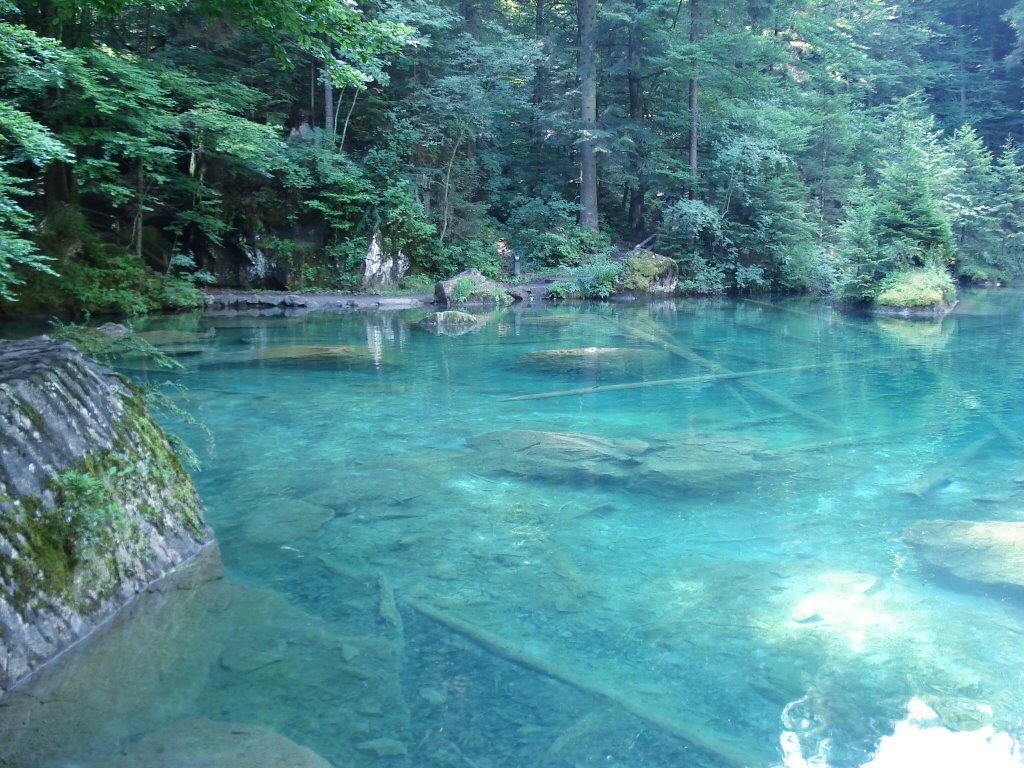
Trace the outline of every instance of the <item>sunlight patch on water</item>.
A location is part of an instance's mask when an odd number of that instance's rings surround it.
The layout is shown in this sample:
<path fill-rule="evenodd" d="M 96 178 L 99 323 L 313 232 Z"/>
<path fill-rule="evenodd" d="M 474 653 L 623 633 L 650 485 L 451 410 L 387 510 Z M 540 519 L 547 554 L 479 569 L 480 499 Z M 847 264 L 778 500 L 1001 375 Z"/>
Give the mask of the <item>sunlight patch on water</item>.
<path fill-rule="evenodd" d="M 907 703 L 905 719 L 896 723 L 893 733 L 882 738 L 876 754 L 860 768 L 1021 768 L 1024 764 L 1020 742 L 1004 731 L 996 731 L 993 726 L 987 725 L 968 731 L 953 730 L 943 725 L 937 712 L 916 696 Z M 819 745 L 813 754 L 805 754 L 796 731 L 786 730 L 780 735 L 780 744 L 783 755 L 783 768 L 830 768 L 829 753 L 832 743 L 827 739 Z M 783 720 L 788 726 L 794 724 L 789 713 L 791 705 L 784 711 Z M 992 716 L 992 708 L 982 705 L 978 707 L 980 714 Z M 792 704 L 804 704 L 803 699 Z"/>

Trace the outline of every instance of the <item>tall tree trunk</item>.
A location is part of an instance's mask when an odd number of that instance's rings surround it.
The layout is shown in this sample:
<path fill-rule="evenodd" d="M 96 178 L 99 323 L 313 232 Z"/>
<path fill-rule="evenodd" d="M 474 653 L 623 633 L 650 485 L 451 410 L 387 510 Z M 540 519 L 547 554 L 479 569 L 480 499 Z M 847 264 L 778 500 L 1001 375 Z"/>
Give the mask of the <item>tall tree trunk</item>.
<path fill-rule="evenodd" d="M 309 122 L 311 127 L 315 126 L 315 116 L 316 112 L 315 99 L 317 62 L 314 58 L 310 65 L 310 90 L 309 95 L 310 99 L 309 116 Z"/>
<path fill-rule="evenodd" d="M 581 200 L 580 225 L 595 232 L 599 228 L 598 219 L 597 164 L 594 137 L 597 114 L 597 102 L 596 97 L 597 83 L 596 48 L 595 41 L 597 0 L 577 0 L 578 23 L 580 43 L 579 73 L 581 96 L 581 119 L 584 138 L 581 144 Z"/>
<path fill-rule="evenodd" d="M 642 9 L 642 0 L 637 0 L 635 11 L 637 17 L 629 27 L 628 38 L 628 53 L 629 63 L 627 72 L 629 103 L 629 114 L 635 128 L 634 147 L 631 157 L 632 173 L 635 179 L 629 186 L 628 215 L 628 224 L 634 235 L 640 235 L 643 227 L 645 186 L 641 168 L 643 156 L 640 134 L 640 123 L 644 120 L 645 107 L 643 101 L 643 85 L 641 74 L 639 16 Z"/>
<path fill-rule="evenodd" d="M 334 90 L 332 80 L 326 64 L 321 71 L 323 80 L 324 96 L 324 126 L 326 131 L 333 134 L 335 129 Z"/>
<path fill-rule="evenodd" d="M 691 180 L 689 195 L 690 200 L 697 200 L 698 181 L 698 90 L 696 46 L 698 39 L 698 0 L 690 0 L 690 42 L 694 49 L 693 68 L 689 84 L 689 101 L 690 123 L 689 148 L 689 160 Z"/>
<path fill-rule="evenodd" d="M 143 229 L 145 213 L 145 168 L 143 162 L 140 158 L 137 163 L 136 186 L 135 216 L 133 221 L 132 244 L 136 257 L 141 261 L 143 254 Z"/>
<path fill-rule="evenodd" d="M 531 101 L 533 104 L 538 105 L 542 103 L 544 95 L 545 69 L 543 62 L 538 62 L 535 71 L 533 90 Z M 542 46 L 543 42 L 545 25 L 544 8 L 544 0 L 536 0 L 535 7 L 535 42 L 538 46 Z"/>
<path fill-rule="evenodd" d="M 958 54 L 959 96 L 960 126 L 964 126 L 968 123 L 967 114 L 967 86 L 966 59 L 967 55 L 965 38 L 963 37 L 967 34 L 963 26 L 962 9 L 958 4 L 956 12 L 956 24 L 959 37 L 957 44 Z"/>
<path fill-rule="evenodd" d="M 446 172 L 443 193 L 442 207 L 441 214 L 443 219 L 441 229 L 439 235 L 439 243 L 443 244 L 450 221 L 450 213 L 449 196 L 451 177 L 452 171 L 456 156 L 465 134 L 464 127 L 460 132 L 449 161 Z"/>
<path fill-rule="evenodd" d="M 46 168 L 43 177 L 44 204 L 45 210 L 49 213 L 53 213 L 65 204 L 74 202 L 74 178 L 71 165 L 63 161 L 52 161 Z"/>
<path fill-rule="evenodd" d="M 349 110 L 346 116 L 340 140 L 339 152 L 343 152 L 349 126 L 356 104 L 356 102 L 360 93 L 360 89 L 357 85 Z"/>

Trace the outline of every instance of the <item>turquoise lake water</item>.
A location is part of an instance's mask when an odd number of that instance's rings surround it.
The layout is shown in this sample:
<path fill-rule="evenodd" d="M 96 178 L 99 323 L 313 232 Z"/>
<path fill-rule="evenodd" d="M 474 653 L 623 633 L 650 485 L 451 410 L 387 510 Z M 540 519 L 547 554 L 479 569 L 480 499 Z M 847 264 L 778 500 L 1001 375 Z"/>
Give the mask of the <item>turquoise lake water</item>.
<path fill-rule="evenodd" d="M 195 478 L 220 542 L 225 578 L 145 600 L 108 632 L 0 703 L 0 760 L 14 766 L 205 765 L 203 737 L 182 746 L 179 733 L 197 718 L 268 730 L 306 747 L 333 766 L 783 766 L 787 768 L 939 765 L 895 757 L 894 732 L 912 731 L 947 756 L 970 742 L 968 767 L 1019 765 L 1024 728 L 1024 598 L 1015 591 L 955 579 L 927 566 L 900 535 L 909 524 L 928 519 L 1024 520 L 1024 453 L 1001 435 L 964 462 L 953 459 L 994 430 L 987 413 L 1024 435 L 1024 292 L 970 293 L 942 324 L 852 316 L 810 302 L 722 300 L 515 308 L 479 314 L 483 326 L 462 336 L 439 335 L 416 324 L 425 311 L 266 317 L 235 315 L 160 319 L 135 324 L 178 357 L 184 368 L 166 375 L 126 363 L 125 374 L 175 380 L 189 391 L 173 396 L 210 428 L 213 448 L 198 430 L 166 420 L 204 460 Z M 698 381 L 524 400 L 511 397 L 582 388 L 704 376 Z M 621 351 L 559 356 L 533 353 L 594 347 Z M 164 748 L 180 750 L 176 764 L 145 757 Z M 782 369 L 744 379 L 723 374 Z"/>

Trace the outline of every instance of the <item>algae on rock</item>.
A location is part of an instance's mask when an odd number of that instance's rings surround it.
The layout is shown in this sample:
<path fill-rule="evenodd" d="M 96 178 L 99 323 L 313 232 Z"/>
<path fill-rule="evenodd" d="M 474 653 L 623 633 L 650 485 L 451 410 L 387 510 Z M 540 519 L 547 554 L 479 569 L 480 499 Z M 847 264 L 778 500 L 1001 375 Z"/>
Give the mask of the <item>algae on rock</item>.
<path fill-rule="evenodd" d="M 41 337 L 0 345 L 0 534 L 0 694 L 98 625 L 153 581 L 191 557 L 212 538 L 203 520 L 201 504 L 189 477 L 164 434 L 148 414 L 141 394 L 129 382 L 77 352 L 72 345 Z"/>

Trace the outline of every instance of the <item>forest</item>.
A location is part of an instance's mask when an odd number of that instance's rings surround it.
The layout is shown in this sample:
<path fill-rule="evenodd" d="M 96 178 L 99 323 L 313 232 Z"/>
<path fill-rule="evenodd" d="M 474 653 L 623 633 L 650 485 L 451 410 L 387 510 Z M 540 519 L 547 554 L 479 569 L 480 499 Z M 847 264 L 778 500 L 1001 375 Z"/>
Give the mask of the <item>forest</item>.
<path fill-rule="evenodd" d="M 508 276 L 514 255 L 531 275 L 552 271 L 576 277 L 572 294 L 606 296 L 628 250 L 640 245 L 677 262 L 682 294 L 805 292 L 844 302 L 870 302 L 912 273 L 950 291 L 954 281 L 986 284 L 1011 280 L 1024 269 L 1023 3 L 1003 0 L 391 0 L 1 0 L 0 7 L 0 291 L 3 314 L 144 312 L 197 306 L 207 285 L 322 291 L 360 290 L 361 266 L 371 243 L 411 261 L 411 271 L 394 290 L 416 291 L 470 266 L 493 278 Z"/>

